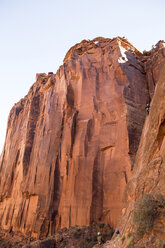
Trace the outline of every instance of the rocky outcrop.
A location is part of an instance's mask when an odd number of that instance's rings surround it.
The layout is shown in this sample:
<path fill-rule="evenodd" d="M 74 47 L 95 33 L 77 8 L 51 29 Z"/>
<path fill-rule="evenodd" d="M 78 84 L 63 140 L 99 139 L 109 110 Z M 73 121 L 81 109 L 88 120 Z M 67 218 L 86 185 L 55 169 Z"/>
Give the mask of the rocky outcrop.
<path fill-rule="evenodd" d="M 130 231 L 133 231 L 132 220 L 133 213 L 135 204 L 143 195 L 147 194 L 151 194 L 154 196 L 161 194 L 165 198 L 165 186 L 164 182 L 165 174 L 165 106 L 165 43 L 159 42 L 156 46 L 148 55 L 147 61 L 145 57 L 145 64 L 146 72 L 149 88 L 151 99 L 149 115 L 147 115 L 138 150 L 135 161 L 134 169 L 131 177 L 124 194 L 124 204 L 122 209 L 122 213 L 120 221 L 120 228 L 123 233 Z M 155 219 L 153 227 L 152 234 L 156 237 L 165 240 L 165 228 L 164 223 L 165 219 L 164 215 L 164 211 L 160 211 L 163 212 Z"/>
<path fill-rule="evenodd" d="M 165 42 L 163 41 L 159 41 L 153 49 L 148 52 L 144 52 L 144 56 L 142 57 L 142 61 L 144 64 L 148 85 L 150 100 L 153 98 L 155 86 L 160 76 L 161 69 L 164 64 L 165 50 Z"/>
<path fill-rule="evenodd" d="M 55 74 L 37 74 L 36 81 L 29 91 L 28 95 L 13 107 L 9 116 L 6 139 L 0 162 L 0 225 L 5 229 L 11 228 L 15 231 L 19 231 L 35 237 L 42 237 L 55 232 L 56 229 L 76 225 L 88 225 L 93 222 L 101 221 L 116 226 L 121 207 L 122 196 L 126 185 L 130 177 L 146 114 L 145 107 L 152 94 L 152 87 L 147 83 L 144 65 L 141 54 L 125 39 L 119 37 L 114 39 L 97 38 L 91 41 L 85 40 L 71 48 L 64 59 L 64 63 Z M 150 70 L 148 69 L 148 80 L 150 77 Z M 149 87 L 151 92 L 149 96 Z"/>

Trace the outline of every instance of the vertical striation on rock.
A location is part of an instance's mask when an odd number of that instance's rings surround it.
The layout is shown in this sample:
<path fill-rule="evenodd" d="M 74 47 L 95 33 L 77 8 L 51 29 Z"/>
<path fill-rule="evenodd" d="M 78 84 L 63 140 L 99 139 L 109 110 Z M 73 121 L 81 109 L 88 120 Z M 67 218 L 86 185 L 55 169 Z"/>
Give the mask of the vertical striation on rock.
<path fill-rule="evenodd" d="M 135 202 L 142 198 L 146 194 L 151 194 L 154 196 L 160 194 L 165 197 L 165 186 L 164 182 L 165 174 L 165 106 L 165 43 L 161 41 L 157 43 L 156 48 L 152 49 L 143 59 L 145 66 L 147 81 L 150 97 L 150 109 L 149 114 L 146 119 L 141 137 L 140 142 L 135 161 L 134 168 L 132 175 L 126 187 L 124 195 L 122 212 L 120 220 L 120 228 L 122 232 L 126 232 L 132 230 L 132 218 L 135 205 Z M 165 219 L 163 213 L 155 220 L 153 227 L 152 234 L 163 240 L 165 239 L 165 227 L 164 223 Z"/>
<path fill-rule="evenodd" d="M 9 116 L 6 139 L 0 162 L 0 222 L 2 227 L 6 229 L 12 226 L 14 230 L 19 231 L 37 237 L 42 237 L 55 232 L 56 229 L 75 225 L 88 225 L 93 222 L 101 221 L 116 226 L 121 207 L 122 196 L 126 185 L 130 177 L 146 114 L 145 109 L 146 104 L 149 100 L 149 91 L 144 68 L 144 64 L 141 60 L 142 55 L 125 39 L 118 37 L 114 39 L 107 39 L 99 37 L 91 41 L 84 40 L 70 49 L 66 55 L 64 63 L 55 74 L 37 74 L 36 81 L 29 91 L 28 95 L 13 107 Z"/>

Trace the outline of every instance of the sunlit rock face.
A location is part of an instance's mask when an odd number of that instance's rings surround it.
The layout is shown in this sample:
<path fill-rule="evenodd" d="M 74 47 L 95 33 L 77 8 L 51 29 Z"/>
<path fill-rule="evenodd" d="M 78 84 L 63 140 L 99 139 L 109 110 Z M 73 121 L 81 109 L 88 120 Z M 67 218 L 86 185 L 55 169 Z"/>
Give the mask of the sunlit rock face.
<path fill-rule="evenodd" d="M 140 142 L 135 161 L 134 165 L 134 169 L 131 177 L 125 191 L 124 196 L 123 203 L 122 212 L 120 220 L 120 228 L 121 232 L 127 232 L 132 230 L 132 218 L 135 202 L 142 198 L 146 194 L 152 194 L 154 197 L 160 194 L 165 198 L 165 185 L 164 181 L 165 177 L 165 49 L 164 42 L 161 41 L 157 43 L 156 47 L 146 54 L 142 59 L 144 63 L 146 72 L 146 76 L 149 90 L 150 100 L 150 110 L 147 116 L 141 137 Z M 157 219 L 154 222 L 152 233 L 154 235 L 160 239 L 165 239 L 165 220 L 164 213 L 162 210 L 161 213 Z"/>
<path fill-rule="evenodd" d="M 121 208 L 122 196 L 130 175 L 146 115 L 145 107 L 150 98 L 143 62 L 141 60 L 141 54 L 125 39 L 119 37 L 114 39 L 97 38 L 91 41 L 85 40 L 71 48 L 64 59 L 64 63 L 55 74 L 37 74 L 36 81 L 29 91 L 28 95 L 13 107 L 9 115 L 6 139 L 0 162 L 0 222 L 2 227 L 6 229 L 10 228 L 37 237 L 42 237 L 55 232 L 56 229 L 76 225 L 88 225 L 93 222 L 101 221 L 116 226 Z"/>

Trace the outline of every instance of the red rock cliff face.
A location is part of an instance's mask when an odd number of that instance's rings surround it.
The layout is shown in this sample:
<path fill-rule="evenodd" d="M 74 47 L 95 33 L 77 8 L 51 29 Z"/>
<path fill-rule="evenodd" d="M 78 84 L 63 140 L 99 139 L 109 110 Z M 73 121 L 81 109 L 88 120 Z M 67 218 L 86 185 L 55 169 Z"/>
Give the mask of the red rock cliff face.
<path fill-rule="evenodd" d="M 55 231 L 55 229 L 75 225 L 88 225 L 94 221 L 102 221 L 109 223 L 115 227 L 121 208 L 121 201 L 124 190 L 131 173 L 131 170 L 145 118 L 145 107 L 149 99 L 148 88 L 143 63 L 140 59 L 141 55 L 127 40 L 120 38 L 111 39 L 97 38 L 92 41 L 83 41 L 70 49 L 56 75 L 52 74 L 38 74 L 34 83 L 27 96 L 14 106 L 10 112 L 5 143 L 0 162 L 0 222 L 2 227 L 6 229 L 12 226 L 16 230 L 38 237 L 44 236 Z"/>
<path fill-rule="evenodd" d="M 135 202 L 139 199 L 145 194 L 150 194 L 154 195 L 154 196 L 161 193 L 165 198 L 165 185 L 164 181 L 165 177 L 165 43 L 159 42 L 156 47 L 143 58 L 145 65 L 146 72 L 149 89 L 150 97 L 151 97 L 150 110 L 149 114 L 146 119 L 138 150 L 135 161 L 134 169 L 131 177 L 124 194 L 124 201 L 120 223 L 120 228 L 122 232 L 126 232 L 132 229 L 132 216 Z M 153 228 L 153 234 L 161 239 L 165 239 L 165 218 L 163 214 L 155 220 Z"/>

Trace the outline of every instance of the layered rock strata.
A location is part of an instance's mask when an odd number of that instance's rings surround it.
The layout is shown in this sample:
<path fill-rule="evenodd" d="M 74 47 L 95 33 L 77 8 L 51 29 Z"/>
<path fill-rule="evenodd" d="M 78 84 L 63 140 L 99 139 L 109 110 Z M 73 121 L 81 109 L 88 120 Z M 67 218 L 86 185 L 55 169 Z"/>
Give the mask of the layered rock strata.
<path fill-rule="evenodd" d="M 116 226 L 121 207 L 123 193 L 130 176 L 141 133 L 146 115 L 145 108 L 150 99 L 149 90 L 144 68 L 144 63 L 141 59 L 142 55 L 125 39 L 119 37 L 114 39 L 97 38 L 91 41 L 85 40 L 71 48 L 64 59 L 64 63 L 55 74 L 37 74 L 36 81 L 29 91 L 28 95 L 13 107 L 9 115 L 6 139 L 0 162 L 0 222 L 2 227 L 6 229 L 10 228 L 35 237 L 41 237 L 55 232 L 56 229 L 76 225 L 88 225 L 93 222 L 101 221 Z"/>

